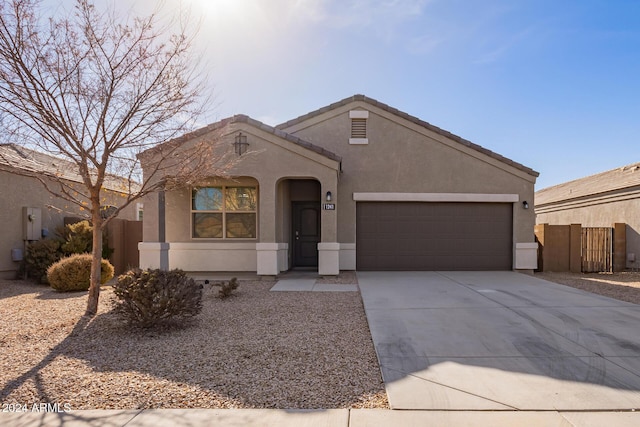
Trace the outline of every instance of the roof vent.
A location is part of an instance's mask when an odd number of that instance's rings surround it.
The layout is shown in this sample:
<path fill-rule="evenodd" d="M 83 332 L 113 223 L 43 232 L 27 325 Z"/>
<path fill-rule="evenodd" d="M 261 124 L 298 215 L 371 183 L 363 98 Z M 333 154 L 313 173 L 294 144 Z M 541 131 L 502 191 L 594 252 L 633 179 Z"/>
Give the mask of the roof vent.
<path fill-rule="evenodd" d="M 349 112 L 349 116 L 351 121 L 351 130 L 349 142 L 351 144 L 368 144 L 367 127 L 367 123 L 369 112 L 365 110 L 353 110 Z"/>
<path fill-rule="evenodd" d="M 366 125 L 367 119 L 355 118 L 351 118 L 351 138 L 367 138 Z"/>

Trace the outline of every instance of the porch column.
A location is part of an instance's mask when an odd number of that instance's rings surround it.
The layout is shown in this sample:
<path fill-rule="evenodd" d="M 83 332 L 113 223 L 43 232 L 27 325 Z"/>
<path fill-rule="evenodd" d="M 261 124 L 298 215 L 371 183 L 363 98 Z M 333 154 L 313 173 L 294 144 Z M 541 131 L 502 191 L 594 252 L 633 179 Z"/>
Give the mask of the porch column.
<path fill-rule="evenodd" d="M 332 175 L 331 178 L 322 181 L 321 198 L 321 204 L 322 208 L 321 215 L 321 242 L 318 243 L 318 274 L 326 276 L 335 275 L 339 275 L 339 261 L 340 245 L 337 241 L 337 212 L 339 208 L 337 201 L 338 199 L 337 175 Z M 327 200 L 327 195 L 329 191 L 331 194 L 331 200 Z"/>
<path fill-rule="evenodd" d="M 531 242 L 529 243 L 516 243 L 515 254 L 515 270 L 534 270 L 538 268 L 537 262 L 537 258 L 538 242 Z"/>
<path fill-rule="evenodd" d="M 287 269 L 286 261 L 287 257 L 288 244 L 284 243 L 256 243 L 257 265 L 257 274 L 263 276 L 274 276 Z"/>
<path fill-rule="evenodd" d="M 170 245 L 166 242 L 165 231 L 165 223 L 166 219 L 165 206 L 165 195 L 164 190 L 146 195 L 144 202 L 149 208 L 144 217 L 143 224 L 143 237 L 144 241 L 138 244 L 139 256 L 139 267 L 142 269 L 156 269 L 169 270 L 169 253 Z M 156 206 L 156 209 L 151 208 Z"/>
<path fill-rule="evenodd" d="M 339 254 L 340 244 L 335 242 L 320 242 L 318 245 L 318 274 L 324 276 L 339 275 Z"/>
<path fill-rule="evenodd" d="M 279 260 L 282 249 L 281 244 L 276 242 L 276 213 L 277 187 L 275 181 L 260 181 L 259 214 L 259 241 L 256 245 L 257 267 L 257 274 L 264 276 L 275 276 L 280 273 L 280 264 Z"/>
<path fill-rule="evenodd" d="M 169 270 L 169 254 L 170 244 L 165 242 L 138 242 L 139 258 L 139 267 L 142 269 L 154 269 Z"/>

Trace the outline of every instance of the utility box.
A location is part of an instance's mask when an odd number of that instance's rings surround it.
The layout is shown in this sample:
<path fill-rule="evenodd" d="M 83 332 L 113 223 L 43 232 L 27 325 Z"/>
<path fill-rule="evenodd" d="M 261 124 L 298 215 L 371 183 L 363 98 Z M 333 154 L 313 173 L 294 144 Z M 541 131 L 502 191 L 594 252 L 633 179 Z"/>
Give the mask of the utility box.
<path fill-rule="evenodd" d="M 19 262 L 23 260 L 23 250 L 20 248 L 13 248 L 12 250 L 11 248 L 11 253 L 12 261 L 17 262 Z"/>
<path fill-rule="evenodd" d="M 40 240 L 41 236 L 42 222 L 41 208 L 23 207 L 23 239 L 29 241 Z"/>

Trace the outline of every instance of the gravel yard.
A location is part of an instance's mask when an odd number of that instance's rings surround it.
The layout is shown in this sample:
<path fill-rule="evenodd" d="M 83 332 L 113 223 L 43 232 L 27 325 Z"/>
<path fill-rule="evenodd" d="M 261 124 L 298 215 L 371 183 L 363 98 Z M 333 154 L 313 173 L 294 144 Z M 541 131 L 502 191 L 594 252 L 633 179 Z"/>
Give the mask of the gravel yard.
<path fill-rule="evenodd" d="M 205 286 L 203 311 L 194 324 L 184 329 L 153 331 L 132 330 L 124 325 L 110 311 L 111 287 L 103 287 L 98 315 L 90 320 L 82 316 L 86 303 L 86 293 L 58 293 L 45 286 L 19 281 L 0 281 L 0 403 L 44 403 L 68 404 L 73 409 L 194 408 L 388 408 L 388 403 L 360 296 L 357 292 L 268 292 L 274 282 L 263 281 L 242 282 L 235 295 L 225 301 L 216 298 L 218 287 Z"/>
<path fill-rule="evenodd" d="M 584 274 L 574 273 L 558 273 L 546 272 L 544 273 L 536 273 L 535 276 L 539 278 L 601 295 L 637 304 L 640 304 L 640 272 L 599 273 L 588 273 Z"/>

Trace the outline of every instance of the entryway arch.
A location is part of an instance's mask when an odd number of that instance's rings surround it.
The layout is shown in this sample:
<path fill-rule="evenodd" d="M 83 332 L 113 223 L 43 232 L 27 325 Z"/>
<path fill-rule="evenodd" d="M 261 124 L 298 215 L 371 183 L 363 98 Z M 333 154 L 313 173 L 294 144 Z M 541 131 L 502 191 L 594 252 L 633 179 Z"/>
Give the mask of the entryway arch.
<path fill-rule="evenodd" d="M 277 206 L 279 211 L 277 214 L 279 227 L 276 231 L 279 242 L 287 242 L 289 250 L 287 254 L 289 269 L 295 268 L 318 269 L 318 244 L 321 240 L 322 221 L 321 216 L 322 209 L 321 204 L 321 198 L 322 184 L 314 177 L 296 177 L 294 178 L 284 178 L 279 181 L 277 194 L 279 199 Z"/>

